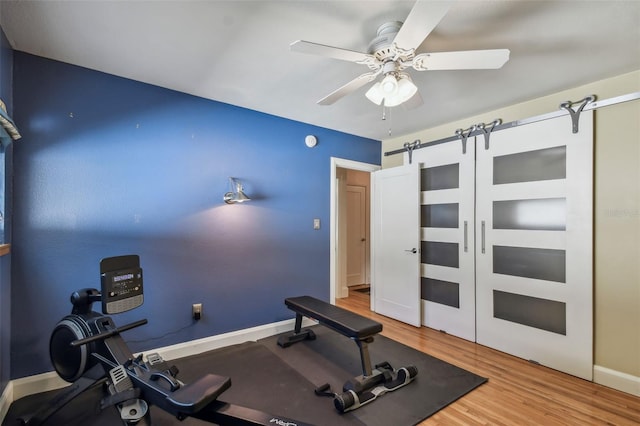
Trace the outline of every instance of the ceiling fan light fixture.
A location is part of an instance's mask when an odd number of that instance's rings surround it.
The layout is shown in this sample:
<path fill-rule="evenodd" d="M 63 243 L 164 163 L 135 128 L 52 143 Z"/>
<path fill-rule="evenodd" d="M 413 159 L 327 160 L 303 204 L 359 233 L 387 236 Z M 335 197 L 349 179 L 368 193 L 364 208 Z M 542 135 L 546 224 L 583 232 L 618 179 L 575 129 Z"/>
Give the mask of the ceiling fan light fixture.
<path fill-rule="evenodd" d="M 402 74 L 398 81 L 398 86 L 397 95 L 403 99 L 402 102 L 409 100 L 417 91 L 417 87 L 410 78 L 408 74 Z"/>
<path fill-rule="evenodd" d="M 365 95 L 369 100 L 377 105 L 381 105 L 384 99 L 384 94 L 382 91 L 380 82 L 376 82 L 365 94 Z"/>
<path fill-rule="evenodd" d="M 381 105 L 384 101 L 384 106 L 392 107 L 397 106 L 407 101 L 417 93 L 418 88 L 412 81 L 408 74 L 404 73 L 400 73 L 397 78 L 394 74 L 389 74 L 380 82 L 375 83 L 365 94 L 368 99 L 377 105 Z M 393 79 L 396 87 L 392 93 L 385 92 L 384 87 L 385 79 L 388 79 L 389 77 Z"/>
<path fill-rule="evenodd" d="M 398 83 L 397 79 L 394 74 L 390 73 L 383 78 L 380 84 L 380 87 L 385 96 L 388 96 L 396 93 L 398 89 Z"/>

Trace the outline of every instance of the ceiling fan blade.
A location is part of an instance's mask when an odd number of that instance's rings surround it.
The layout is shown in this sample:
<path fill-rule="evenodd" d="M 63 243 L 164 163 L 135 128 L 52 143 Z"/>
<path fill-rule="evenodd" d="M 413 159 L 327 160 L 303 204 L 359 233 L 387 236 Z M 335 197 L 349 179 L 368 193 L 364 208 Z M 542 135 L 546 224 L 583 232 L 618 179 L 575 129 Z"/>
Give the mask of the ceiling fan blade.
<path fill-rule="evenodd" d="M 417 48 L 444 17 L 451 6 L 452 2 L 440 1 L 424 1 L 418 0 L 415 4 L 399 31 L 393 42 L 400 48 L 408 50 Z"/>
<path fill-rule="evenodd" d="M 290 44 L 290 50 L 296 52 L 301 53 L 318 55 L 351 62 L 361 62 L 369 60 L 374 57 L 368 54 L 335 47 L 328 46 L 316 43 L 309 42 L 301 40 L 298 40 Z"/>
<path fill-rule="evenodd" d="M 363 86 L 372 81 L 376 78 L 379 73 L 379 71 L 375 72 L 371 72 L 363 74 L 357 77 L 320 100 L 317 103 L 321 105 L 330 105 L 334 103 L 341 98 L 349 94 Z"/>
<path fill-rule="evenodd" d="M 508 49 L 494 49 L 492 50 L 458 51 L 450 52 L 423 53 L 415 56 L 413 60 L 413 68 L 420 71 L 429 70 L 454 70 L 477 69 L 499 69 L 509 60 L 510 52 Z"/>

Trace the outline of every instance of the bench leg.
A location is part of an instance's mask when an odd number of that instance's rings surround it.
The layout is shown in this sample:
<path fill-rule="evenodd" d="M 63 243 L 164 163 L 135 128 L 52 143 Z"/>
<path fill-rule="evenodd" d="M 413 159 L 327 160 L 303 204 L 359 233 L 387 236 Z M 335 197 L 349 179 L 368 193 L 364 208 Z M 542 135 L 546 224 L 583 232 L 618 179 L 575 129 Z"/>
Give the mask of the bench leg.
<path fill-rule="evenodd" d="M 303 340 L 315 340 L 316 337 L 314 332 L 309 329 L 302 330 L 302 323 L 303 315 L 296 313 L 296 318 L 295 322 L 294 331 L 288 334 L 280 336 L 277 341 L 278 345 L 285 348 L 293 344 Z"/>
<path fill-rule="evenodd" d="M 361 362 L 362 368 L 362 373 L 365 378 L 372 375 L 371 361 L 368 349 L 368 343 L 373 343 L 373 336 L 365 339 L 359 340 L 361 339 L 356 339 L 355 341 L 359 348 Z"/>
<path fill-rule="evenodd" d="M 301 330 L 303 315 L 299 314 L 301 313 L 296 313 L 296 318 L 295 322 L 294 333 L 298 334 Z"/>

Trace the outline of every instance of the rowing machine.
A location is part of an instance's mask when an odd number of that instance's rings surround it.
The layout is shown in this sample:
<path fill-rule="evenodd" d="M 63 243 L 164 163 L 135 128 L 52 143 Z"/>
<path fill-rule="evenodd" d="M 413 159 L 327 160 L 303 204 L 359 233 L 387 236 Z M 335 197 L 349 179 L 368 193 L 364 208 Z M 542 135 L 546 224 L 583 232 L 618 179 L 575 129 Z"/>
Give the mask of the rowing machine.
<path fill-rule="evenodd" d="M 94 289 L 82 289 L 71 294 L 72 313 L 63 318 L 55 327 L 50 340 L 50 355 L 53 366 L 60 377 L 73 384 L 30 417 L 22 420 L 23 426 L 43 426 L 56 413 L 85 392 L 101 385 L 105 391 L 100 406 L 101 410 L 116 406 L 119 411 L 123 425 L 151 426 L 150 406 L 154 405 L 181 420 L 192 417 L 222 426 L 232 425 L 247 426 L 282 424 L 311 425 L 228 403 L 216 399 L 232 385 L 229 378 L 208 373 L 194 382 L 186 384 L 178 379 L 178 368 L 169 365 L 157 354 L 148 354 L 145 360 L 143 355 L 134 356 L 120 335 L 124 331 L 146 324 L 146 318 L 118 328 L 111 318 L 92 311 L 92 303 L 101 301 L 103 314 L 115 314 L 136 308 L 143 303 L 142 271 L 137 254 L 103 259 L 100 264 L 101 278 L 101 291 Z"/>

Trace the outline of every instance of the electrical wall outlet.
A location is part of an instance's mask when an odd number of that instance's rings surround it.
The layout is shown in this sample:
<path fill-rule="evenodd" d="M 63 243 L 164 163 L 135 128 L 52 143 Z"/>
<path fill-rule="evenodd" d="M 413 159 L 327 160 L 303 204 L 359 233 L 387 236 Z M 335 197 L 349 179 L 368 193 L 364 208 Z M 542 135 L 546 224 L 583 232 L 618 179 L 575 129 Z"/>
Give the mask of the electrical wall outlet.
<path fill-rule="evenodd" d="M 192 306 L 192 316 L 195 321 L 200 320 L 202 316 L 202 304 L 200 303 L 194 303 Z"/>

